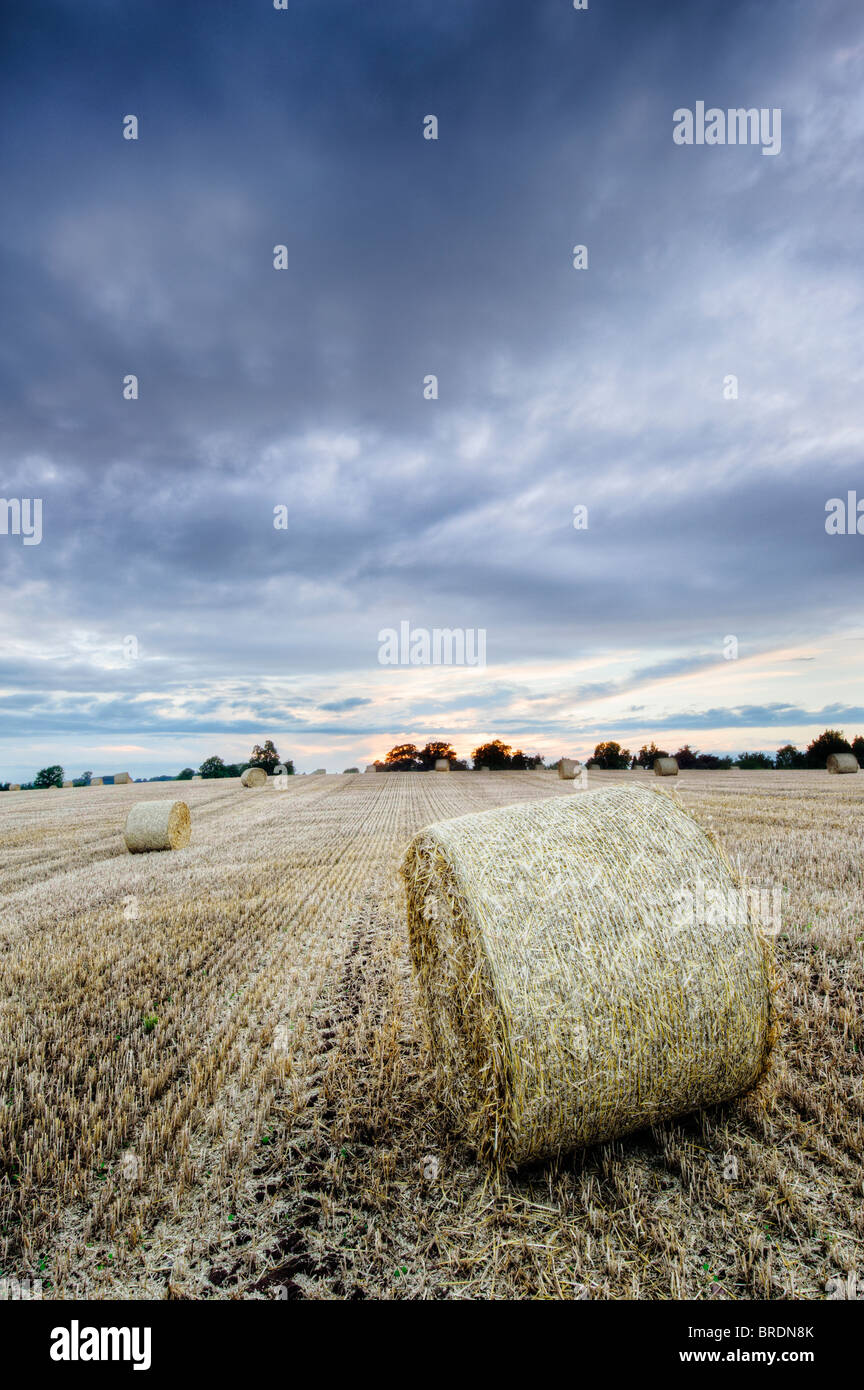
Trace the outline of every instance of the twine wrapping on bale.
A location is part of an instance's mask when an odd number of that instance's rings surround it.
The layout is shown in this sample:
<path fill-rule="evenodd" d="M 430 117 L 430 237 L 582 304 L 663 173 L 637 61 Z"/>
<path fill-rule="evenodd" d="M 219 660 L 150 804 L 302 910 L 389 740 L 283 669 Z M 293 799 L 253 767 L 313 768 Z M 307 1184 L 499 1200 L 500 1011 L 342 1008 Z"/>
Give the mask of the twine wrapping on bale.
<path fill-rule="evenodd" d="M 183 849 L 190 843 L 191 825 L 189 809 L 186 803 L 178 800 L 159 800 L 134 803 L 127 816 L 124 832 L 126 846 L 130 853 Z"/>
<path fill-rule="evenodd" d="M 677 761 L 674 757 L 658 757 L 654 759 L 653 766 L 654 774 L 658 776 L 674 776 L 678 775 L 679 769 Z"/>
<path fill-rule="evenodd" d="M 755 928 L 748 899 L 725 856 L 707 832 L 667 794 L 619 783 L 575 798 L 555 798 L 477 813 L 427 827 L 412 840 L 403 865 L 412 958 L 420 988 L 443 1101 L 475 1151 L 499 1162 L 516 1163 L 562 1153 L 736 1096 L 756 1083 L 766 1064 L 772 1035 L 771 952 Z"/>
<path fill-rule="evenodd" d="M 859 769 L 858 759 L 853 752 L 831 753 L 827 759 L 827 772 L 836 774 L 857 773 Z"/>
<path fill-rule="evenodd" d="M 581 764 L 574 760 L 562 758 L 558 765 L 558 775 L 560 779 L 569 780 L 575 779 L 581 768 Z"/>
<path fill-rule="evenodd" d="M 253 787 L 265 785 L 267 781 L 267 773 L 262 767 L 248 767 L 242 774 L 240 779 L 242 787 Z"/>

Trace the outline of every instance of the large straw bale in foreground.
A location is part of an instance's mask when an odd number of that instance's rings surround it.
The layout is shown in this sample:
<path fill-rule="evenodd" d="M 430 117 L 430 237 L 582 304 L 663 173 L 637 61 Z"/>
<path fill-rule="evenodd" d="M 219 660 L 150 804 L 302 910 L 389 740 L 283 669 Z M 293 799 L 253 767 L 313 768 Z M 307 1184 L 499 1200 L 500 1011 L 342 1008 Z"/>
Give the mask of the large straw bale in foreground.
<path fill-rule="evenodd" d="M 189 809 L 185 802 L 177 800 L 159 800 L 134 803 L 128 814 L 124 831 L 125 844 L 130 853 L 182 849 L 190 843 L 191 825 Z"/>
<path fill-rule="evenodd" d="M 442 1098 L 471 1144 L 480 1153 L 513 1164 L 623 1135 L 639 1127 L 733 1097 L 753 1085 L 767 1062 L 771 1008 L 770 953 L 753 925 L 747 899 L 722 851 L 692 817 L 667 794 L 621 783 L 574 798 L 556 798 L 473 814 L 429 826 L 411 841 L 404 864 L 411 950 L 425 1008 Z"/>
<path fill-rule="evenodd" d="M 654 759 L 653 766 L 654 774 L 658 776 L 678 776 L 679 768 L 677 761 L 674 757 L 658 757 Z"/>
<path fill-rule="evenodd" d="M 253 787 L 266 785 L 267 779 L 267 773 L 262 767 L 248 767 L 242 774 L 240 779 L 242 787 Z"/>
<path fill-rule="evenodd" d="M 856 773 L 860 770 L 857 758 L 854 753 L 839 752 L 829 755 L 827 761 L 827 772 L 837 774 Z"/>

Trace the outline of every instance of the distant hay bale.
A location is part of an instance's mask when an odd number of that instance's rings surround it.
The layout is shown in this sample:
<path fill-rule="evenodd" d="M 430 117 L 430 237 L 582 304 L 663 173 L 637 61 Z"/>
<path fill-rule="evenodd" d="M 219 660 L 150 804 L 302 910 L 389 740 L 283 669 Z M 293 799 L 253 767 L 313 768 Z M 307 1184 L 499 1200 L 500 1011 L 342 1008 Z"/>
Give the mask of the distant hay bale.
<path fill-rule="evenodd" d="M 440 758 L 435 760 L 434 770 L 437 772 L 449 772 L 451 769 L 451 765 L 449 760 L 445 758 Z"/>
<path fill-rule="evenodd" d="M 90 786 L 103 786 L 103 779 L 100 777 L 91 779 Z"/>
<path fill-rule="evenodd" d="M 267 773 L 262 767 L 248 767 L 242 774 L 240 780 L 243 787 L 254 787 L 266 785 L 267 780 Z"/>
<path fill-rule="evenodd" d="M 490 772 L 490 766 L 482 765 L 479 770 L 484 773 Z"/>
<path fill-rule="evenodd" d="M 191 781 L 199 781 L 203 779 L 201 774 L 193 774 Z"/>
<path fill-rule="evenodd" d="M 677 776 L 679 771 L 677 760 L 673 757 L 659 757 L 654 759 L 653 766 L 654 774 L 658 776 Z"/>
<path fill-rule="evenodd" d="M 831 753 L 827 759 L 827 772 L 836 774 L 857 773 L 859 769 L 858 759 L 853 752 Z"/>
<path fill-rule="evenodd" d="M 10 784 L 10 791 L 16 791 L 21 789 L 21 784 Z"/>
<path fill-rule="evenodd" d="M 63 781 L 63 788 L 70 788 L 73 786 L 73 782 L 71 780 Z"/>
<path fill-rule="evenodd" d="M 190 813 L 186 803 L 178 800 L 160 800 L 134 803 L 127 816 L 124 832 L 126 846 L 130 853 L 183 849 L 189 844 L 191 831 Z"/>
<path fill-rule="evenodd" d="M 125 772 L 114 774 L 114 785 L 123 784 L 128 784 L 132 782 L 131 775 Z"/>
<path fill-rule="evenodd" d="M 755 928 L 748 899 L 725 856 L 705 830 L 666 793 L 620 783 L 573 798 L 554 798 L 476 813 L 428 826 L 411 841 L 403 865 L 411 952 L 436 1063 L 441 1099 L 476 1152 L 501 1162 L 520 1163 L 618 1137 L 632 1130 L 734 1097 L 755 1084 L 766 1064 L 772 1033 L 770 950 Z"/>
<path fill-rule="evenodd" d="M 376 765 L 372 764 L 371 765 L 367 765 L 365 769 L 365 773 L 373 773 L 377 771 Z"/>
<path fill-rule="evenodd" d="M 578 761 L 564 758 L 562 758 L 558 765 L 558 775 L 560 779 L 569 780 L 574 780 L 581 770 L 581 765 Z"/>

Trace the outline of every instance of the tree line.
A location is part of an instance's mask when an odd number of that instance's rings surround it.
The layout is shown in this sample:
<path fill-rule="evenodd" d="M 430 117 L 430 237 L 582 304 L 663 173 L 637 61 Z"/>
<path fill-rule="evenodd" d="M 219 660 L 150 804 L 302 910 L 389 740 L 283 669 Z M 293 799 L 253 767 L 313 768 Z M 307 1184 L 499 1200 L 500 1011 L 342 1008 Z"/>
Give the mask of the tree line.
<path fill-rule="evenodd" d="M 585 765 L 610 770 L 643 767 L 651 769 L 656 758 L 673 756 L 682 770 L 695 769 L 708 770 L 738 767 L 746 770 L 761 769 L 791 770 L 798 769 L 825 769 L 828 757 L 834 753 L 849 752 L 855 755 L 860 765 L 864 766 L 864 736 L 858 735 L 850 743 L 840 730 L 827 729 L 811 742 L 804 751 L 787 742 L 773 754 L 762 751 L 744 751 L 736 757 L 701 753 L 687 744 L 672 753 L 657 747 L 654 742 L 643 746 L 635 756 L 616 742 L 606 742 L 596 745 L 593 757 Z"/>
<path fill-rule="evenodd" d="M 682 770 L 765 769 L 824 769 L 831 753 L 851 752 L 864 767 L 864 736 L 858 735 L 848 742 L 841 730 L 826 729 L 803 750 L 786 743 L 773 754 L 760 751 L 744 751 L 736 757 L 702 753 L 687 744 L 671 753 L 652 742 L 635 754 L 615 741 L 599 742 L 585 766 L 609 770 L 626 770 L 641 766 L 651 771 L 655 758 L 673 756 Z M 447 760 L 453 770 L 469 770 L 469 760 L 460 759 L 449 741 L 429 741 L 420 749 L 413 742 L 397 745 L 373 765 L 380 771 L 433 771 L 437 760 Z M 248 767 L 260 767 L 271 776 L 280 765 L 288 775 L 295 775 L 294 761 L 281 758 L 271 739 L 255 745 L 247 762 L 227 763 L 218 755 L 209 755 L 197 770 L 203 779 L 240 777 Z M 470 755 L 471 770 L 530 770 L 557 767 L 560 759 L 547 764 L 541 754 L 526 754 L 496 738 L 475 748 Z M 32 782 L 21 783 L 21 790 L 63 787 L 64 769 L 60 764 L 41 769 Z M 177 773 L 136 780 L 153 782 L 192 780 L 196 770 L 188 766 Z M 93 774 L 89 770 L 73 781 L 73 786 L 90 786 Z M 10 790 L 9 782 L 0 782 L 0 791 Z M 344 770 L 352 774 L 359 770 L 353 766 Z"/>
<path fill-rule="evenodd" d="M 209 755 L 196 770 L 203 779 L 238 777 L 249 767 L 261 767 L 271 776 L 280 765 L 288 775 L 294 775 L 295 771 L 293 760 L 282 760 L 272 740 L 268 739 L 261 745 L 255 745 L 248 760 L 241 763 L 227 763 L 218 755 Z M 65 775 L 63 765 L 51 765 L 39 771 L 32 782 L 22 783 L 20 790 L 41 789 L 63 786 Z M 192 767 L 186 767 L 177 774 L 165 774 L 145 779 L 134 779 L 139 782 L 159 782 L 191 780 L 196 774 Z M 73 780 L 72 785 L 76 787 L 91 785 L 93 773 L 89 770 Z M 0 791 L 9 790 L 10 783 L 0 783 Z"/>
<path fill-rule="evenodd" d="M 791 744 L 785 744 L 773 754 L 760 751 L 744 751 L 737 756 L 702 753 L 687 744 L 673 752 L 658 747 L 655 742 L 643 745 L 636 755 L 615 741 L 603 741 L 597 744 L 585 766 L 609 770 L 624 770 L 641 767 L 651 770 L 656 758 L 673 756 L 682 770 L 765 769 L 789 770 L 798 769 L 824 769 L 831 753 L 851 752 L 864 767 L 864 736 L 859 735 L 848 742 L 842 731 L 827 729 L 802 750 Z M 376 760 L 374 766 L 381 771 L 432 771 L 438 759 L 447 760 L 453 770 L 469 770 L 469 761 L 459 758 L 449 741 L 429 741 L 421 749 L 412 743 L 400 744 L 391 749 L 383 760 Z M 546 764 L 542 754 L 527 755 L 520 749 L 514 749 L 498 738 L 474 748 L 470 756 L 471 770 L 487 767 L 491 770 L 530 770 L 547 767 L 555 769 L 561 759 Z"/>
<path fill-rule="evenodd" d="M 453 770 L 469 770 L 467 760 L 460 759 L 450 743 L 446 741 L 429 741 L 421 749 L 412 743 L 400 744 L 391 749 L 383 760 L 376 760 L 374 767 L 380 771 L 433 771 L 438 760 L 447 760 Z M 474 769 L 487 766 L 492 770 L 512 769 L 527 770 L 544 766 L 542 755 L 527 755 L 497 739 L 479 746 L 470 754 Z"/>

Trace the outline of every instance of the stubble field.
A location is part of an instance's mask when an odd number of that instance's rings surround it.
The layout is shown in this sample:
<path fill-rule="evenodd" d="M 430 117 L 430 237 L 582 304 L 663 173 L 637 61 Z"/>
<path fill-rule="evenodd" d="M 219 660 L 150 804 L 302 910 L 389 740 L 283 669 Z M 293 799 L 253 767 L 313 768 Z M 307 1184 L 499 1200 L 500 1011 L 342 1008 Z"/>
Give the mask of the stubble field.
<path fill-rule="evenodd" d="M 864 1295 L 864 1094 L 861 1051 L 864 990 L 864 778 L 812 773 L 683 773 L 674 794 L 708 824 L 754 884 L 782 888 L 782 931 L 776 943 L 781 1042 L 760 1090 L 734 1103 L 551 1163 L 498 1176 L 479 1166 L 450 1130 L 440 1109 L 411 976 L 398 865 L 410 835 L 430 821 L 513 802 L 580 793 L 548 772 L 296 776 L 285 789 L 243 790 L 235 780 L 4 793 L 0 805 L 0 1277 L 41 1278 L 44 1298 L 679 1298 L 804 1299 Z M 123 847 L 122 824 L 133 801 L 181 796 L 192 811 L 192 844 L 184 852 L 130 856 Z M 590 785 L 628 778 L 651 785 L 647 774 L 596 774 Z"/>

